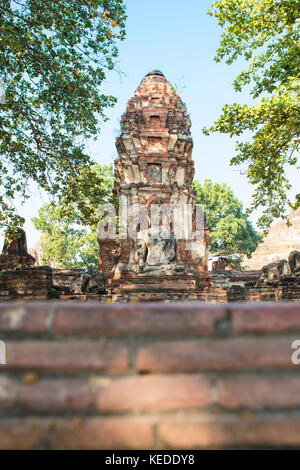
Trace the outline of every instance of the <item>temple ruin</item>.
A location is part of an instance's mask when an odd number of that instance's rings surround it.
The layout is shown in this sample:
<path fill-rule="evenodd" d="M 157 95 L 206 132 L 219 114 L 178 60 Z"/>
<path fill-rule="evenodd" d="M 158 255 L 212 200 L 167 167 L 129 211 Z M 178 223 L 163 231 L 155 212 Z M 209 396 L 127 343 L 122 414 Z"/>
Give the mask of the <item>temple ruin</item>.
<path fill-rule="evenodd" d="M 118 202 L 116 213 L 100 222 L 99 249 L 99 271 L 57 269 L 47 266 L 40 266 L 40 252 L 31 251 L 39 260 L 28 253 L 25 233 L 22 229 L 7 234 L 0 260 L 0 300 L 23 299 L 91 300 L 100 302 L 201 301 L 213 303 L 275 301 L 300 301 L 300 267 L 299 210 L 291 212 L 292 228 L 281 221 L 271 229 L 269 234 L 256 250 L 245 271 L 238 271 L 223 257 L 212 263 L 212 270 L 208 271 L 208 259 L 210 240 L 204 213 L 198 210 L 192 183 L 194 175 L 194 164 L 192 158 L 193 141 L 190 133 L 191 122 L 184 103 L 160 70 L 154 70 L 146 75 L 127 104 L 127 108 L 121 119 L 121 131 L 116 143 L 118 157 L 115 161 L 115 182 L 113 193 Z M 109 229 L 110 221 L 118 223 L 112 237 Z M 188 208 L 188 217 L 177 217 L 182 208 Z M 134 206 L 138 207 L 137 213 L 131 210 Z M 126 219 L 126 231 L 122 224 Z"/>
<path fill-rule="evenodd" d="M 191 233 L 196 222 L 195 195 L 191 185 L 194 174 L 194 164 L 191 158 L 193 143 L 190 131 L 191 122 L 185 106 L 161 71 L 154 70 L 146 75 L 128 103 L 126 111 L 121 120 L 121 134 L 116 143 L 119 157 L 115 162 L 115 181 L 114 194 L 120 201 L 125 200 L 127 205 L 131 207 L 135 204 L 141 205 L 146 211 L 146 222 L 150 221 L 154 209 L 164 205 L 168 208 L 176 206 L 191 208 Z M 207 262 L 209 242 L 209 235 L 203 218 L 202 238 L 193 242 L 182 235 L 176 238 L 175 234 L 178 224 L 173 214 L 170 221 L 170 229 L 166 236 L 162 233 L 164 229 L 163 219 L 156 234 L 153 234 L 153 226 L 140 227 L 138 235 L 135 240 L 128 236 L 119 243 L 109 239 L 99 239 L 100 253 L 99 271 L 105 278 L 107 289 L 114 300 L 181 300 L 186 299 L 197 300 L 197 290 L 200 284 L 207 284 Z M 126 218 L 128 223 L 135 223 L 133 215 Z"/>
<path fill-rule="evenodd" d="M 259 245 L 254 253 L 252 254 L 251 259 L 244 259 L 244 265 L 249 269 L 261 269 L 262 266 L 277 262 L 283 259 L 288 259 L 289 253 L 293 250 L 300 250 L 300 208 L 291 211 L 288 217 L 290 224 L 289 226 L 285 221 L 281 220 L 275 223 L 270 229 L 267 235 Z"/>
<path fill-rule="evenodd" d="M 16 230 L 7 232 L 5 238 L 3 250 L 0 256 L 0 300 L 6 300 L 22 298 L 26 299 L 37 299 L 41 300 L 50 298 L 52 285 L 52 272 L 51 268 L 47 266 L 39 267 L 35 267 L 35 258 L 28 253 L 26 237 L 25 231 L 20 228 Z"/>

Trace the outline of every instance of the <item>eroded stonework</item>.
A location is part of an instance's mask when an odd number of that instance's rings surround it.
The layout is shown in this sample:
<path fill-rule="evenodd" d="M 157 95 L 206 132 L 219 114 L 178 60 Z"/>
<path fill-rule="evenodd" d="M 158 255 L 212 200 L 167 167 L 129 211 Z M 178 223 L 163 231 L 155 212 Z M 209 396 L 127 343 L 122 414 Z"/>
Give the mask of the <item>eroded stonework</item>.
<path fill-rule="evenodd" d="M 35 258 L 28 253 L 27 248 L 27 244 L 26 235 L 24 229 L 19 228 L 14 232 L 6 232 L 5 239 L 2 253 L 0 256 L 0 271 L 10 270 L 14 270 L 33 267 L 35 263 Z"/>
<path fill-rule="evenodd" d="M 296 210 L 292 210 L 289 215 L 290 227 L 282 220 L 279 221 L 269 228 L 270 229 L 267 235 L 264 239 L 258 246 L 256 250 L 252 255 L 251 259 L 245 259 L 244 265 L 249 269 L 261 269 L 262 266 L 285 259 L 287 260 L 289 255 L 292 250 L 300 250 L 300 207 Z"/>
<path fill-rule="evenodd" d="M 45 299 L 50 298 L 52 286 L 52 270 L 48 266 L 40 267 L 34 267 L 36 259 L 28 253 L 27 248 L 26 234 L 23 229 L 19 228 L 13 232 L 6 233 L 3 250 L 0 256 L 0 300 L 8 300 L 20 298 L 29 299 Z"/>
<path fill-rule="evenodd" d="M 191 186 L 194 174 L 194 164 L 191 158 L 193 143 L 190 131 L 191 123 L 184 104 L 160 71 L 152 71 L 145 77 L 127 105 L 127 109 L 121 120 L 121 134 L 116 143 L 119 157 L 115 162 L 115 181 L 114 194 L 120 200 L 125 198 L 128 205 L 141 204 L 147 211 L 148 220 L 153 205 L 166 205 L 170 207 L 177 205 L 190 205 L 193 214 L 191 232 L 196 228 L 195 194 Z M 142 278 L 160 278 L 181 276 L 189 277 L 207 273 L 207 261 L 209 241 L 208 231 L 204 222 L 202 241 L 197 240 L 191 247 L 189 239 L 177 239 L 174 234 L 175 219 L 171 219 L 171 229 L 169 237 L 163 234 L 163 223 L 160 233 L 154 236 L 150 225 L 148 228 L 140 227 L 137 240 L 127 237 L 119 245 L 112 240 L 100 240 L 100 271 L 111 285 L 132 279 L 142 281 Z"/>

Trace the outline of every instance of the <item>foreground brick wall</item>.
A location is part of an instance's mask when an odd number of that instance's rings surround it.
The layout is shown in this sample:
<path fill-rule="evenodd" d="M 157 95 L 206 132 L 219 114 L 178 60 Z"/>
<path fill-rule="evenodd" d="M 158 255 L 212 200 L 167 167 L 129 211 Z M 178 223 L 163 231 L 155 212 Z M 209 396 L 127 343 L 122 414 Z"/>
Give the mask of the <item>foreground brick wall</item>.
<path fill-rule="evenodd" d="M 211 305 L 205 304 L 132 304 L 122 305 L 50 303 L 0 303 L 0 339 L 5 341 L 7 349 L 7 365 L 0 365 L 0 449 L 63 449 L 216 448 L 298 447 L 300 443 L 300 365 L 293 365 L 291 343 L 300 338 L 300 305 L 294 304 Z"/>

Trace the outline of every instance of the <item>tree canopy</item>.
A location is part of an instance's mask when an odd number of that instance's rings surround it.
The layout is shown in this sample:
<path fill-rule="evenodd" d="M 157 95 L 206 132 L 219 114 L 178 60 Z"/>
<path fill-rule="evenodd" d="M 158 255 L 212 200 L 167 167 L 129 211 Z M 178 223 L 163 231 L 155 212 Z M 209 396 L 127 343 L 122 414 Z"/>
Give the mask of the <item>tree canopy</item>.
<path fill-rule="evenodd" d="M 286 168 L 292 165 L 297 172 L 297 153 L 300 147 L 299 129 L 300 125 L 300 0 L 220 0 L 213 3 L 210 15 L 215 16 L 224 31 L 221 37 L 221 42 L 215 58 L 217 62 L 225 58 L 229 65 L 239 58 L 243 58 L 248 65 L 236 78 L 233 84 L 235 91 L 241 91 L 243 87 L 250 86 L 252 96 L 257 102 L 252 106 L 234 103 L 223 107 L 222 114 L 212 127 L 204 129 L 204 133 L 219 132 L 240 137 L 244 131 L 249 131 L 251 135 L 250 141 L 238 142 L 236 155 L 231 160 L 231 165 L 245 165 L 248 179 L 255 187 L 251 209 L 263 208 L 263 213 L 259 220 L 259 225 L 266 230 L 274 218 L 285 215 L 287 206 L 292 204 L 288 197 L 290 186 L 286 173 Z M 296 196 L 296 201 L 300 204 L 300 193 Z"/>
<path fill-rule="evenodd" d="M 235 196 L 233 192 L 225 183 L 219 184 L 207 179 L 202 185 L 196 180 L 193 185 L 196 192 L 196 198 L 197 204 L 202 205 L 206 214 L 206 219 L 207 225 L 210 231 L 211 244 L 210 251 L 216 254 L 225 255 L 246 255 L 249 257 L 256 248 L 260 238 L 250 221 L 244 213 L 242 204 Z"/>
<path fill-rule="evenodd" d="M 42 235 L 40 240 L 43 251 L 41 256 L 43 264 L 51 264 L 57 268 L 76 269 L 80 268 L 97 269 L 98 265 L 99 251 L 96 230 L 98 219 L 96 211 L 98 206 L 106 202 L 114 202 L 111 193 L 114 181 L 112 165 L 94 165 L 87 170 L 81 169 L 80 178 L 85 184 L 78 184 L 76 194 L 74 194 L 75 185 L 71 185 L 66 192 L 66 198 L 57 202 L 52 201 L 39 208 L 38 217 L 31 218 L 36 229 L 41 231 Z M 96 186 L 91 185 L 85 174 L 92 175 L 92 180 L 97 182 Z M 71 198 L 67 201 L 71 190 L 73 191 Z"/>
<path fill-rule="evenodd" d="M 115 104 L 116 98 L 101 93 L 100 87 L 108 71 L 114 69 L 118 53 L 117 41 L 125 38 L 125 8 L 123 0 L 0 0 L 0 80 L 5 83 L 5 101 L 2 90 L 0 105 L 0 227 L 22 225 L 23 220 L 14 210 L 13 200 L 18 194 L 24 198 L 28 197 L 29 182 L 34 182 L 52 195 L 66 195 L 70 198 L 78 195 L 78 185 L 86 181 L 80 177 L 83 167 L 90 167 L 91 159 L 85 150 L 84 141 L 89 138 L 95 138 L 105 117 L 105 109 Z M 94 175 L 92 170 L 88 173 L 90 178 Z M 85 184 L 85 190 L 89 193 L 89 188 Z"/>

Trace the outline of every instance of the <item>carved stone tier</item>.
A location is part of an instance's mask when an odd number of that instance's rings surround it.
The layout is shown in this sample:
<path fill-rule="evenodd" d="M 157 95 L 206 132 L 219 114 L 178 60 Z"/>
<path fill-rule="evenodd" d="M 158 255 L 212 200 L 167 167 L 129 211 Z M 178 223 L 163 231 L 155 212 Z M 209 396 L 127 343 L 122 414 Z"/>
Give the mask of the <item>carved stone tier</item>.
<path fill-rule="evenodd" d="M 194 164 L 191 158 L 193 143 L 190 131 L 191 123 L 186 107 L 171 85 L 160 71 L 155 70 L 146 75 L 128 103 L 126 111 L 121 120 L 121 133 L 116 142 L 119 157 L 115 160 L 115 178 L 114 195 L 121 200 L 125 199 L 128 206 L 139 204 L 146 208 L 149 222 L 153 204 L 165 205 L 169 207 L 189 205 L 192 214 L 189 227 L 190 231 L 195 231 L 196 224 L 195 195 L 192 185 L 194 173 Z M 146 228 L 138 228 L 138 239 L 127 237 L 118 244 L 112 240 L 99 240 L 100 250 L 99 270 L 105 278 L 124 279 L 129 272 L 136 278 L 158 278 L 186 276 L 194 276 L 207 271 L 207 257 L 209 240 L 208 231 L 203 222 L 202 239 L 191 243 L 191 239 L 175 236 L 176 219 L 171 215 L 170 233 L 165 237 L 163 226 L 156 236 L 151 230 L 151 224 Z M 128 223 L 133 222 L 133 217 L 128 219 Z"/>

